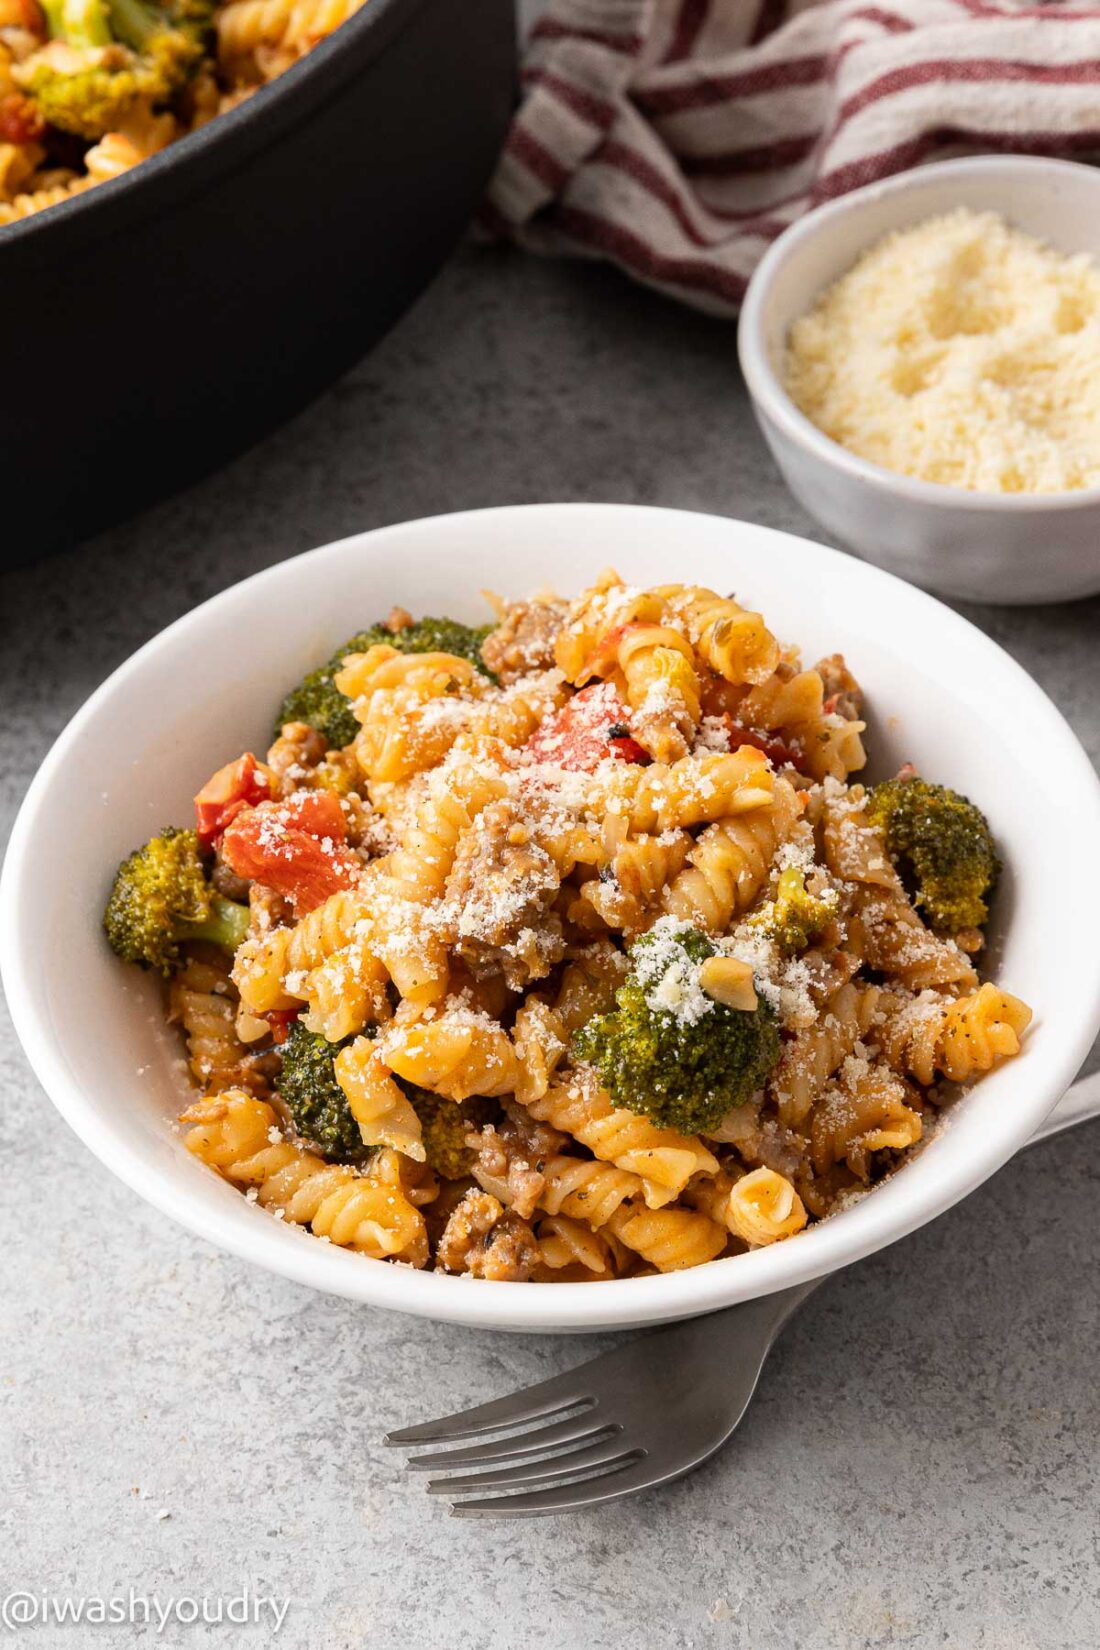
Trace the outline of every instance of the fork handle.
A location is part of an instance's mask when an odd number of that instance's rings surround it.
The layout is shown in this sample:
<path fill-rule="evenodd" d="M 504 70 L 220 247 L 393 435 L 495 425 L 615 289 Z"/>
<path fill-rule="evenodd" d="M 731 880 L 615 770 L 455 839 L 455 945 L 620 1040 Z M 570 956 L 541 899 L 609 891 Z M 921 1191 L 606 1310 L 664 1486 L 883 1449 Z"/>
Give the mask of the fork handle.
<path fill-rule="evenodd" d="M 1090 1075 L 1079 1079 L 1072 1085 L 1027 1143 L 1029 1147 L 1072 1127 L 1100 1116 L 1100 1068 Z"/>

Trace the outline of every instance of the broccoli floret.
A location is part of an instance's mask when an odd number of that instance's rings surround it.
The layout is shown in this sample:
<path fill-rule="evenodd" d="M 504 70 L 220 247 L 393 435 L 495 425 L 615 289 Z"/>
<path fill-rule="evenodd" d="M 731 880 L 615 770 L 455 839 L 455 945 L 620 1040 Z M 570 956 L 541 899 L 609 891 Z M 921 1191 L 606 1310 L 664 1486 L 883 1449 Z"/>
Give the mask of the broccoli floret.
<path fill-rule="evenodd" d="M 805 871 L 791 865 L 781 872 L 777 884 L 775 897 L 750 919 L 751 924 L 762 928 L 774 942 L 784 956 L 794 956 L 819 939 L 836 917 L 840 900 L 834 889 L 828 889 L 821 895 L 814 895 L 806 889 Z"/>
<path fill-rule="evenodd" d="M 426 617 L 407 627 L 394 631 L 380 623 L 356 634 L 324 664 L 312 672 L 284 700 L 275 729 L 276 738 L 286 722 L 305 722 L 324 734 L 330 748 L 342 748 L 354 739 L 360 727 L 352 712 L 350 701 L 336 688 L 333 679 L 349 654 L 365 652 L 374 645 L 386 644 L 404 653 L 446 652 L 471 661 L 483 676 L 496 681 L 480 656 L 480 646 L 493 627 L 468 627 L 450 619 Z"/>
<path fill-rule="evenodd" d="M 44 0 L 50 41 L 20 64 L 15 77 L 44 120 L 58 128 L 93 142 L 120 126 L 142 101 L 158 108 L 170 103 L 201 63 L 212 22 L 212 0 L 57 0 Z"/>
<path fill-rule="evenodd" d="M 762 998 L 753 1011 L 741 1011 L 713 1001 L 698 984 L 699 964 L 715 954 L 714 944 L 699 931 L 664 918 L 630 947 L 631 972 L 616 993 L 617 1009 L 593 1019 L 573 1037 L 575 1055 L 595 1067 L 616 1104 L 642 1114 L 658 1124 L 691 1133 L 714 1127 L 727 1112 L 758 1090 L 780 1057 L 780 1039 L 775 1013 Z"/>
<path fill-rule="evenodd" d="M 281 1050 L 282 1068 L 276 1087 L 300 1137 L 328 1161 L 360 1165 L 372 1156 L 378 1147 L 365 1145 L 347 1098 L 334 1073 L 334 1058 L 357 1034 L 335 1043 L 307 1030 L 300 1020 L 293 1023 Z M 421 1123 L 427 1164 L 450 1180 L 469 1173 L 474 1154 L 465 1146 L 465 1135 L 494 1116 L 493 1103 L 477 1098 L 458 1104 L 396 1078 L 410 1100 Z"/>
<path fill-rule="evenodd" d="M 335 1077 L 334 1058 L 354 1037 L 335 1043 L 309 1031 L 299 1020 L 293 1023 L 281 1048 L 282 1062 L 277 1089 L 299 1135 L 328 1161 L 359 1164 L 368 1159 L 377 1148 L 365 1144 L 347 1098 Z"/>
<path fill-rule="evenodd" d="M 207 880 L 195 831 L 169 827 L 131 854 L 120 866 L 103 916 L 108 942 L 120 957 L 168 975 L 181 964 L 180 945 L 190 940 L 205 940 L 233 953 L 245 937 L 249 926 L 249 909 L 216 893 Z"/>
<path fill-rule="evenodd" d="M 888 852 L 909 884 L 915 901 L 936 933 L 952 935 L 967 929 L 980 929 L 988 919 L 988 900 L 996 885 L 1001 867 L 986 817 L 969 799 L 947 788 L 913 777 L 887 781 L 871 790 L 867 817 L 883 831 Z"/>
<path fill-rule="evenodd" d="M 471 1172 L 475 1154 L 465 1143 L 467 1133 L 479 1129 L 496 1115 L 496 1109 L 491 1101 L 476 1097 L 457 1103 L 410 1084 L 401 1083 L 420 1120 L 427 1164 L 446 1179 L 457 1179 Z"/>

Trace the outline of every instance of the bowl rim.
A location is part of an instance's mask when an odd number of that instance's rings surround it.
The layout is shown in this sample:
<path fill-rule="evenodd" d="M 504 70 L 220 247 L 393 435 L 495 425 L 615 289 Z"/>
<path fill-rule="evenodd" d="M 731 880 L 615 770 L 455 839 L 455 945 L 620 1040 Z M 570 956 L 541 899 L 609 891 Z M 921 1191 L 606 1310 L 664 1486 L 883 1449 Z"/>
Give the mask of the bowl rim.
<path fill-rule="evenodd" d="M 1054 703 L 1014 659 L 961 615 L 891 574 L 803 538 L 709 514 L 649 507 L 574 503 L 499 507 L 425 518 L 359 533 L 263 569 L 205 601 L 149 640 L 107 678 L 63 729 L 37 771 L 16 818 L 0 878 L 0 972 L 15 1027 L 30 1064 L 53 1103 L 93 1153 L 134 1191 L 189 1230 L 230 1252 L 307 1286 L 418 1316 L 516 1331 L 606 1330 L 699 1315 L 817 1278 L 865 1257 L 926 1223 L 981 1184 L 1024 1143 L 1075 1077 L 1100 1026 L 1100 951 L 1069 994 L 1075 1032 L 1033 1068 L 1031 1085 L 997 1116 L 985 1153 L 946 1153 L 940 1175 L 891 1215 L 890 1200 L 863 1199 L 850 1222 L 825 1220 L 788 1242 L 682 1272 L 599 1284 L 518 1285 L 455 1277 L 373 1262 L 262 1218 L 240 1223 L 193 1200 L 187 1177 L 168 1166 L 150 1166 L 135 1145 L 124 1106 L 101 1116 L 74 1078 L 48 1013 L 31 986 L 37 931 L 33 879 L 24 873 L 40 817 L 66 807 L 65 765 L 91 723 L 117 714 L 150 662 L 168 642 L 204 636 L 213 617 L 248 599 L 259 583 L 292 585 L 307 567 L 313 577 L 364 546 L 399 557 L 403 544 L 438 543 L 443 536 L 487 523 L 519 543 L 527 525 L 550 515 L 567 522 L 570 535 L 598 535 L 611 517 L 638 526 L 656 516 L 678 524 L 680 531 L 741 533 L 833 572 L 907 603 L 996 669 L 1000 682 L 1027 695 L 1044 725 L 1044 772 L 1057 772 L 1078 813 L 1100 834 L 1100 776 Z"/>
<path fill-rule="evenodd" d="M 241 164 L 249 147 L 259 145 L 266 134 L 269 145 L 308 118 L 320 102 L 314 83 L 324 83 L 330 95 L 374 60 L 429 0 L 367 0 L 353 13 L 298 60 L 235 106 L 180 137 L 127 171 L 29 216 L 0 227 L 0 260 L 20 246 L 27 251 L 45 237 L 61 238 L 69 230 L 86 228 L 84 221 L 95 210 L 103 221 L 102 236 L 112 233 L 119 217 L 132 208 L 140 210 L 144 198 L 170 176 L 177 190 L 172 209 L 203 188 L 210 174 Z M 164 204 L 154 193 L 150 201 L 155 207 Z"/>
<path fill-rule="evenodd" d="M 764 316 L 772 284 L 783 265 L 814 239 L 839 233 L 845 219 L 868 204 L 890 196 L 917 192 L 928 180 L 947 176 L 1009 174 L 1051 175 L 1051 171 L 1091 181 L 1100 202 L 1100 171 L 1081 162 L 1024 155 L 991 154 L 951 159 L 923 165 L 864 186 L 815 208 L 791 224 L 770 246 L 751 277 L 739 319 L 737 343 L 740 366 L 750 394 L 762 412 L 794 443 L 856 482 L 894 493 L 913 503 L 939 509 L 1026 514 L 1087 509 L 1100 505 L 1100 486 L 1040 494 L 984 492 L 906 476 L 850 451 L 818 428 L 790 397 L 770 358 L 764 336 Z"/>

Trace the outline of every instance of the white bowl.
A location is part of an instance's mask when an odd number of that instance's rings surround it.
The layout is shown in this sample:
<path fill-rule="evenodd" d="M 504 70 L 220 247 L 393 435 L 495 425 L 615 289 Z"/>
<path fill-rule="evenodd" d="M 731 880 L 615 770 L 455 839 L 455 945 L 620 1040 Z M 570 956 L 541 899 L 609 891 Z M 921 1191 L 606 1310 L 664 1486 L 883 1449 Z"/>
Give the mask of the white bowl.
<path fill-rule="evenodd" d="M 792 492 L 830 534 L 868 559 L 910 580 L 951 597 L 998 603 L 1033 603 L 1077 599 L 1100 591 L 1100 487 L 1047 495 L 1007 495 L 974 492 L 904 477 L 849 452 L 820 431 L 794 404 L 782 384 L 782 359 L 790 327 L 861 254 L 887 233 L 960 207 L 992 211 L 1064 252 L 1100 255 L 1100 171 L 1082 165 L 1018 156 L 990 156 L 932 164 L 867 187 L 809 214 L 779 237 L 753 275 L 743 308 L 738 343 L 741 364 L 761 430 Z"/>
<path fill-rule="evenodd" d="M 64 731 L 33 782 L 14 828 L 0 887 L 0 963 L 15 1023 L 36 1073 L 62 1113 L 101 1160 L 147 1200 L 212 1242 L 297 1281 L 373 1304 L 437 1318 L 512 1330 L 591 1330 L 659 1322 L 723 1307 L 842 1267 L 921 1225 L 976 1187 L 1027 1139 L 1071 1081 L 1100 1025 L 1100 881 L 1085 874 L 1100 839 L 1100 783 L 1066 722 L 1031 679 L 986 636 L 929 597 L 851 558 L 775 531 L 709 516 L 628 506 L 554 505 L 466 513 L 378 529 L 270 568 L 199 607 L 144 647 L 97 691 Z M 1025 1052 L 979 1084 L 928 1148 L 867 1199 L 787 1242 L 678 1274 L 598 1284 L 503 1284 L 418 1272 L 349 1253 L 271 1218 L 189 1155 L 171 1124 L 187 1091 L 176 1033 L 165 1027 L 156 981 L 115 961 L 101 935 L 100 914 L 115 866 L 129 850 L 167 822 L 186 822 L 197 785 L 240 748 L 263 749 L 285 687 L 359 626 L 396 604 L 473 620 L 486 615 L 479 589 L 519 593 L 547 583 L 573 593 L 609 563 L 637 583 L 690 579 L 752 598 L 782 638 L 799 641 L 809 659 L 840 648 L 870 694 L 870 743 L 879 775 L 912 758 L 928 776 L 965 790 L 989 809 L 1007 861 L 993 949 L 997 978 L 1036 1009 Z"/>

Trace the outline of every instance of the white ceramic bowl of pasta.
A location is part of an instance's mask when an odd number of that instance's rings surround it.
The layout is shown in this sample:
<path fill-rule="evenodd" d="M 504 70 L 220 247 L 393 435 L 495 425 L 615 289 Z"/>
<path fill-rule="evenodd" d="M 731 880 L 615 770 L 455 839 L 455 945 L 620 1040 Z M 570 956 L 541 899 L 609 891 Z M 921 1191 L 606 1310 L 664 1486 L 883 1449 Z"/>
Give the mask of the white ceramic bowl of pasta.
<path fill-rule="evenodd" d="M 94 1154 L 147 1200 L 211 1242 L 296 1281 L 375 1305 L 472 1325 L 514 1330 L 592 1330 L 655 1323 L 719 1308 L 841 1268 L 909 1232 L 968 1194 L 1021 1146 L 1069 1085 L 1100 1024 L 1100 882 L 1072 868 L 1091 865 L 1100 836 L 1100 783 L 1064 719 L 1031 679 L 989 639 L 930 597 L 859 561 L 767 529 L 704 515 L 620 506 L 554 505 L 457 514 L 368 532 L 271 568 L 208 602 L 149 643 L 103 685 L 65 729 L 31 786 L 13 833 L 0 886 L 0 964 L 16 1027 L 43 1087 Z M 99 913 L 119 858 L 167 822 L 187 820 L 194 789 L 237 748 L 263 746 L 284 688 L 363 622 L 397 604 L 478 620 L 483 586 L 517 594 L 547 583 L 573 593 L 609 562 L 634 583 L 692 580 L 751 599 L 782 639 L 799 642 L 808 658 L 841 649 L 868 693 L 872 775 L 912 758 L 925 774 L 970 793 L 991 815 L 1007 862 L 990 961 L 997 980 L 1036 1010 L 1023 1054 L 982 1080 L 926 1148 L 872 1195 L 789 1241 L 680 1273 L 595 1284 L 507 1284 L 416 1271 L 346 1252 L 271 1217 L 189 1155 L 172 1124 L 188 1092 L 175 1032 L 165 1026 L 156 981 L 118 964 L 103 942 Z"/>
<path fill-rule="evenodd" d="M 921 167 L 854 192 L 805 216 L 780 236 L 754 273 L 740 319 L 738 345 L 741 364 L 761 430 L 792 493 L 836 540 L 891 571 L 950 597 L 996 603 L 1034 603 L 1076 599 L 1100 592 L 1100 488 L 1042 495 L 980 493 L 904 477 L 849 452 L 818 429 L 795 405 L 782 383 L 782 360 L 790 328 L 859 257 L 885 235 L 961 207 L 992 212 L 1065 253 L 1087 252 L 1100 261 L 1100 171 L 1084 165 L 1018 156 L 982 156 Z"/>

